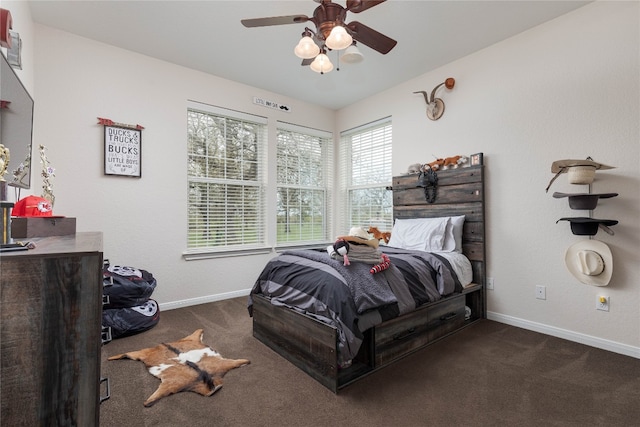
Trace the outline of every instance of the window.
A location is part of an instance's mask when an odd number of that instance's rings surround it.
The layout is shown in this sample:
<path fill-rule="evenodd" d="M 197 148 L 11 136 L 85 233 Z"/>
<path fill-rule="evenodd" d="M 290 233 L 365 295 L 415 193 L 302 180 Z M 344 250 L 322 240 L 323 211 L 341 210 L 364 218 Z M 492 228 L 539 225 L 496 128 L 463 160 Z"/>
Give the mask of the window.
<path fill-rule="evenodd" d="M 330 193 L 331 179 L 332 174 L 329 168 L 332 150 L 331 134 L 325 132 L 284 123 L 278 123 L 277 138 L 277 245 L 323 242 L 328 241 Z"/>
<path fill-rule="evenodd" d="M 259 117 L 197 103 L 190 103 L 187 112 L 188 142 L 188 251 L 195 252 L 256 248 L 265 246 L 265 175 L 266 119 Z"/>
<path fill-rule="evenodd" d="M 341 190 L 345 209 L 342 213 L 343 231 L 355 226 L 367 227 L 372 226 L 378 227 L 382 230 L 391 230 L 393 218 L 393 207 L 392 192 L 386 189 L 392 183 L 392 127 L 390 117 L 373 123 L 341 133 Z"/>

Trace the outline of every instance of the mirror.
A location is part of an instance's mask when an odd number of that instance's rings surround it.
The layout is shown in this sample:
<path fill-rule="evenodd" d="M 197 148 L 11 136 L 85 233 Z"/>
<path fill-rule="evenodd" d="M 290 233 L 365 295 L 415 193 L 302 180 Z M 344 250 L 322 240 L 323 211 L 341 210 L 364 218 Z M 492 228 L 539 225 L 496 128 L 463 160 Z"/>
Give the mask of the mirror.
<path fill-rule="evenodd" d="M 9 149 L 10 160 L 7 169 L 7 174 L 3 176 L 8 185 L 20 188 L 30 189 L 32 142 L 32 133 L 34 102 L 16 74 L 9 64 L 4 54 L 0 51 L 0 110 L 0 143 Z"/>

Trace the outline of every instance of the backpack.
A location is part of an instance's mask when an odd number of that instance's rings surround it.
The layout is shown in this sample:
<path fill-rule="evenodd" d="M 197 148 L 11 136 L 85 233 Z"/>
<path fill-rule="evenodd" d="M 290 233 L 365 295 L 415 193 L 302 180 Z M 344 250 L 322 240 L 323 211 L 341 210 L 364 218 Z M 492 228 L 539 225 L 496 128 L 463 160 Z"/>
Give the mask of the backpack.
<path fill-rule="evenodd" d="M 160 311 L 157 303 L 154 299 L 150 299 L 140 306 L 112 309 L 104 309 L 102 312 L 102 325 L 110 327 L 111 333 L 111 338 L 119 338 L 143 332 L 152 328 L 159 322 L 159 317 Z"/>
<path fill-rule="evenodd" d="M 146 302 L 151 296 L 156 286 L 157 282 L 151 273 L 145 270 L 126 266 L 110 265 L 109 260 L 105 260 L 103 268 L 103 309 L 124 308 L 138 306 Z"/>
<path fill-rule="evenodd" d="M 108 259 L 105 259 L 103 265 L 103 308 L 102 312 L 103 344 L 108 343 L 111 339 L 123 337 L 139 333 L 152 328 L 159 322 L 159 308 L 157 302 L 150 298 L 156 286 L 157 282 L 151 273 L 145 270 L 127 266 L 111 265 Z"/>

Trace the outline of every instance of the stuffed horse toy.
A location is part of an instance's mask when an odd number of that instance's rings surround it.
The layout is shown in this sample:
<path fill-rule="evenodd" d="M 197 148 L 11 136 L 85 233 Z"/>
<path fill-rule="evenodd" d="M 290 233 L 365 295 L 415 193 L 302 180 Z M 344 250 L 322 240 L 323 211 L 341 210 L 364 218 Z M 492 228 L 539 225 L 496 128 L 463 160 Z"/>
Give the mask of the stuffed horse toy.
<path fill-rule="evenodd" d="M 466 156 L 456 155 L 458 156 L 448 157 L 443 160 L 443 166 L 442 164 L 443 169 L 453 168 L 457 168 L 457 167 L 466 163 L 467 163 L 468 159 Z"/>
<path fill-rule="evenodd" d="M 433 169 L 431 170 L 436 171 L 440 169 L 444 166 L 444 163 L 445 159 L 440 158 L 430 163 L 425 164 L 423 167 L 423 171 L 427 171 L 429 169 Z"/>
<path fill-rule="evenodd" d="M 374 238 L 379 241 L 379 240 L 383 240 L 387 245 L 389 241 L 391 234 L 390 232 L 382 232 L 376 227 L 370 226 L 368 230 L 368 233 L 373 235 Z"/>
<path fill-rule="evenodd" d="M 430 163 L 425 164 L 423 168 L 425 171 L 430 168 L 435 171 L 442 169 L 456 168 L 468 162 L 468 158 L 465 156 L 459 155 L 445 158 L 440 158 Z"/>

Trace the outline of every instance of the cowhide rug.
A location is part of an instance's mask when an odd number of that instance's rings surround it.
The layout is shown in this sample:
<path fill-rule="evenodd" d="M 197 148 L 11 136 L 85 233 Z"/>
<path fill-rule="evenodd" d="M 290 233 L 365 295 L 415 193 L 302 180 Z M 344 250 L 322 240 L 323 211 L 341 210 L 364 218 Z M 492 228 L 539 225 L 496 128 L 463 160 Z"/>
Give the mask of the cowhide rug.
<path fill-rule="evenodd" d="M 250 360 L 244 359 L 231 360 L 223 358 L 220 354 L 202 343 L 203 329 L 198 329 L 190 335 L 178 341 L 163 344 L 153 347 L 112 356 L 107 360 L 129 359 L 142 361 L 150 373 L 161 380 L 161 384 L 153 394 L 143 404 L 147 407 L 154 405 L 161 398 L 183 391 L 192 391 L 205 396 L 210 396 L 222 387 L 222 379 L 228 371 L 249 364 Z"/>

